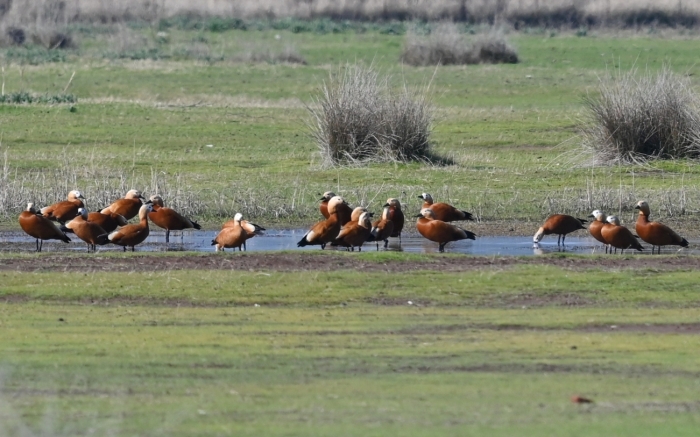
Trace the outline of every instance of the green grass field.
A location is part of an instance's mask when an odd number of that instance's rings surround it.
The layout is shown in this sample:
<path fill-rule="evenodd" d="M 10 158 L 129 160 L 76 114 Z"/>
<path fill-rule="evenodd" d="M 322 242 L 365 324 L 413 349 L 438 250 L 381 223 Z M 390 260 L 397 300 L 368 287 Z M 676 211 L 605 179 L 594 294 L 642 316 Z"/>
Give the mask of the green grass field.
<path fill-rule="evenodd" d="M 697 272 L 671 256 L 659 256 L 649 268 L 610 267 L 601 255 L 598 266 L 577 267 L 578 256 L 564 257 L 571 265 L 482 266 L 461 271 L 440 271 L 442 256 L 398 253 L 318 253 L 319 257 L 357 258 L 372 268 L 285 272 L 272 268 L 237 269 L 240 255 L 222 254 L 231 270 L 183 270 L 176 266 L 109 272 L 70 267 L 86 260 L 83 254 L 65 256 L 66 266 L 50 264 L 52 254 L 1 254 L 0 262 L 0 435 L 96 436 L 340 436 L 617 436 L 696 435 L 700 420 Z M 131 188 L 164 195 L 165 202 L 215 228 L 237 211 L 265 226 L 306 226 L 317 218 L 318 193 L 330 190 L 377 210 L 387 197 L 400 197 L 410 214 L 419 208 L 416 196 L 425 191 L 477 214 L 487 233 L 491 222 L 539 221 L 551 212 L 589 213 L 592 209 L 621 210 L 629 222 L 637 199 L 647 198 L 656 217 L 696 235 L 700 171 L 692 161 L 651 162 L 645 166 L 585 167 L 576 135 L 586 116 L 581 97 L 597 90 L 598 78 L 608 71 L 656 70 L 666 63 L 698 85 L 700 39 L 684 36 L 511 34 L 523 62 L 517 65 L 417 68 L 397 64 L 404 37 L 376 31 L 317 34 L 276 30 L 211 32 L 168 29 L 167 37 L 141 27 L 146 55 L 94 29 L 83 30 L 76 50 L 58 54 L 3 49 L 5 93 L 75 94 L 78 104 L 0 105 L 0 228 L 17 230 L 16 216 L 29 200 L 42 205 L 57 201 L 73 188 L 82 189 L 92 210 Z M 305 124 L 308 105 L 329 73 L 348 62 L 372 63 L 399 82 L 421 87 L 430 81 L 438 118 L 433 137 L 436 151 L 457 163 L 447 167 L 411 163 L 323 169 Z M 280 50 L 292 43 L 308 64 L 242 63 L 235 58 L 249 50 Z M 436 264 L 397 273 L 380 271 L 384 266 L 421 260 Z M 131 253 L 99 254 L 101 264 L 135 259 Z M 590 406 L 571 403 L 573 394 L 593 398 Z M 19 259 L 35 263 L 22 269 L 2 267 Z M 145 263 L 172 253 L 153 253 L 135 261 Z M 635 256 L 618 258 L 633 265 Z M 177 253 L 192 259 L 202 254 Z"/>
<path fill-rule="evenodd" d="M 656 70 L 665 63 L 695 82 L 699 68 L 694 61 L 700 40 L 688 37 L 626 36 L 510 35 L 523 61 L 519 64 L 413 68 L 397 63 L 404 37 L 373 32 L 324 34 L 248 30 L 219 33 L 171 30 L 165 43 L 150 43 L 167 54 L 175 47 L 205 40 L 210 51 L 220 54 L 224 61 L 204 62 L 173 56 L 160 60 L 109 59 L 114 42 L 103 34 L 82 36 L 80 49 L 66 53 L 64 62 L 33 65 L 9 63 L 5 70 L 5 92 L 61 93 L 76 72 L 68 90 L 80 99 L 76 105 L 1 105 L 3 177 L 7 182 L 3 213 L 10 222 L 31 196 L 37 204 L 53 203 L 76 186 L 88 195 L 88 206 L 97 209 L 131 187 L 163 194 L 166 202 L 215 226 L 236 212 L 269 224 L 302 225 L 314 220 L 318 193 L 333 189 L 353 204 L 362 203 L 377 209 L 387 197 L 399 197 L 412 210 L 419 207 L 415 196 L 427 190 L 436 198 L 454 202 L 485 220 L 538 220 L 552 212 L 584 213 L 597 208 L 628 212 L 640 197 L 649 200 L 656 217 L 677 217 L 697 210 L 699 172 L 691 161 L 653 162 L 643 167 L 585 167 L 577 134 L 586 116 L 581 98 L 587 93 L 596 93 L 598 78 L 608 71 Z M 438 118 L 433 135 L 436 152 L 454 159 L 457 165 L 440 167 L 417 164 L 376 164 L 359 168 L 323 169 L 307 127 L 307 109 L 329 72 L 350 62 L 372 63 L 399 83 L 420 87 L 430 82 Z M 281 50 L 292 43 L 308 65 L 235 62 L 235 54 L 247 50 Z M 156 41 L 151 30 L 140 30 L 147 40 Z"/>
<path fill-rule="evenodd" d="M 698 276 L 691 272 L 573 270 L 524 266 L 511 269 L 486 269 L 464 273 L 419 272 L 403 276 L 384 273 L 359 274 L 353 271 L 288 273 L 276 272 L 177 271 L 142 273 L 0 273 L 0 323 L 3 328 L 0 430 L 9 435 L 299 435 L 594 435 L 649 436 L 673 430 L 674 435 L 695 435 L 698 419 L 697 293 L 690 291 Z M 574 405 L 569 398 L 576 394 L 594 399 L 593 405 Z M 562 294 L 578 300 L 575 306 L 561 305 Z"/>

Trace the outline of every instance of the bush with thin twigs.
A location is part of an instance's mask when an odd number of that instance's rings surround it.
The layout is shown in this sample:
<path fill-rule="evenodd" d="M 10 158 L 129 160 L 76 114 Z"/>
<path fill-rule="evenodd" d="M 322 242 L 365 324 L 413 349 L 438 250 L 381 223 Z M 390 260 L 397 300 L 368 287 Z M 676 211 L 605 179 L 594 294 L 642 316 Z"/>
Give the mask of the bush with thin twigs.
<path fill-rule="evenodd" d="M 519 58 L 515 49 L 511 46 L 502 33 L 498 32 L 492 32 L 481 36 L 471 45 L 472 56 L 478 60 L 478 63 L 486 63 L 490 64 L 505 63 L 514 64 L 519 62 Z"/>
<path fill-rule="evenodd" d="M 614 76 L 609 75 L 600 79 L 600 96 L 586 96 L 583 100 L 589 111 L 590 124 L 584 128 L 582 134 L 584 147 L 593 153 L 595 164 L 635 163 L 652 158 L 700 158 L 700 100 L 692 89 L 688 80 L 673 73 L 667 66 L 655 74 L 647 73 L 641 76 L 634 70 Z"/>
<path fill-rule="evenodd" d="M 431 151 L 430 137 L 434 116 L 434 109 L 430 101 L 427 87 L 423 90 L 412 90 L 404 85 L 398 92 L 390 89 L 390 77 L 383 76 L 371 66 L 349 65 L 338 74 L 331 73 L 328 81 L 323 84 L 314 105 L 308 107 L 311 118 L 309 125 L 313 137 L 317 143 L 325 166 L 371 162 L 426 160 L 431 161 L 435 158 Z"/>
<path fill-rule="evenodd" d="M 65 0 L 28 0 L 23 2 L 11 1 L 0 22 L 0 45 L 5 46 L 20 45 L 30 41 L 35 45 L 50 50 L 75 48 L 77 44 L 67 26 L 73 17 Z"/>
<path fill-rule="evenodd" d="M 406 39 L 401 57 L 401 62 L 415 66 L 436 65 L 440 64 L 445 65 L 476 64 L 483 63 L 517 63 L 519 59 L 516 51 L 507 41 L 501 32 L 493 31 L 480 36 L 472 42 L 453 24 L 443 24 L 438 26 L 428 35 L 422 36 L 410 31 Z"/>

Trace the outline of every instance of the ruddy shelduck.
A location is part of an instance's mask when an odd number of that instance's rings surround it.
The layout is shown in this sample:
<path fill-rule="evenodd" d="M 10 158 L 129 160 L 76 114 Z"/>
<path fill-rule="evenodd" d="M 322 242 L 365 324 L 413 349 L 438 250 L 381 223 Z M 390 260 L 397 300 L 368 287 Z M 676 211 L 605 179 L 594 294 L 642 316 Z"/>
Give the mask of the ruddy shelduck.
<path fill-rule="evenodd" d="M 466 211 L 460 210 L 451 205 L 442 202 L 434 203 L 432 196 L 428 193 L 421 193 L 423 194 L 417 197 L 424 200 L 422 210 L 427 208 L 431 209 L 436 220 L 440 220 L 446 222 L 465 220 L 473 220 L 472 214 Z"/>
<path fill-rule="evenodd" d="M 334 193 L 330 191 L 326 191 L 319 200 L 322 202 L 319 205 L 319 209 L 323 217 L 327 219 L 331 216 L 328 210 L 328 203 L 330 199 L 336 196 L 335 193 Z"/>
<path fill-rule="evenodd" d="M 337 205 L 336 210 L 337 215 L 338 213 L 338 219 L 341 225 L 341 227 L 352 220 L 352 214 L 353 210 L 348 204 L 344 202 L 343 204 Z M 328 191 L 323 194 L 319 208 L 323 216 L 327 219 L 330 217 L 328 206 L 330 199 L 336 196 L 333 192 Z"/>
<path fill-rule="evenodd" d="M 95 211 L 91 211 L 93 212 L 88 212 L 88 221 L 95 223 L 101 227 L 105 232 L 105 233 L 109 233 L 115 230 L 120 226 L 124 226 L 128 224 L 128 221 L 122 216 L 118 214 L 114 213 L 105 214 Z"/>
<path fill-rule="evenodd" d="M 373 213 L 367 211 L 367 207 L 358 206 L 352 210 L 351 216 L 351 220 L 347 223 L 341 227 L 341 232 L 343 232 L 343 228 L 350 225 L 357 225 L 360 219 L 360 217 L 364 212 L 368 212 L 368 217 L 372 218 Z M 343 246 L 347 248 L 351 247 L 338 238 L 336 238 L 329 244 L 332 246 Z M 371 227 L 371 221 L 370 223 L 370 229 Z"/>
<path fill-rule="evenodd" d="M 377 250 L 379 250 L 379 242 L 384 240 L 384 248 L 387 248 L 388 244 L 388 238 L 394 233 L 394 224 L 390 218 L 390 205 L 387 203 L 383 205 L 383 209 L 380 220 L 375 221 L 372 225 L 371 234 L 373 239 L 376 243 Z"/>
<path fill-rule="evenodd" d="M 601 210 L 595 210 L 588 216 L 595 219 L 591 222 L 588 229 L 590 234 L 598 241 L 604 244 L 605 248 L 606 254 L 608 250 L 608 244 L 604 240 L 601 234 L 601 230 L 606 223 L 606 216 Z"/>
<path fill-rule="evenodd" d="M 84 207 L 84 204 L 81 199 L 85 199 L 80 191 L 76 190 L 71 190 L 67 196 L 67 200 L 59 202 L 43 208 L 40 211 L 42 215 L 50 220 L 58 221 L 58 222 L 63 223 L 74 218 L 78 215 L 78 209 Z"/>
<path fill-rule="evenodd" d="M 241 213 L 236 213 L 232 221 L 226 222 L 217 236 L 213 239 L 211 244 L 215 246 L 215 251 L 225 251 L 224 248 L 233 248 L 234 252 L 237 247 L 241 251 L 248 237 L 248 233 L 241 224 L 242 218 L 243 217 Z"/>
<path fill-rule="evenodd" d="M 679 235 L 669 227 L 659 222 L 649 222 L 650 209 L 647 201 L 639 201 L 635 207 L 639 212 L 635 229 L 640 238 L 647 243 L 652 245 L 652 253 L 653 255 L 655 246 L 658 247 L 657 253 L 660 253 L 661 246 L 672 245 L 677 245 L 683 247 L 688 247 L 688 241 Z"/>
<path fill-rule="evenodd" d="M 44 240 L 56 239 L 68 243 L 71 241 L 54 223 L 42 215 L 38 215 L 33 203 L 28 203 L 26 210 L 21 213 L 19 217 L 19 223 L 24 232 L 36 239 L 36 251 L 41 252 Z"/>
<path fill-rule="evenodd" d="M 148 216 L 149 220 L 154 224 L 159 227 L 166 230 L 166 243 L 169 243 L 169 235 L 171 230 L 175 231 L 177 230 L 181 231 L 185 229 L 201 229 L 201 226 L 196 222 L 183 216 L 174 210 L 168 207 L 165 207 L 162 197 L 159 195 L 152 195 L 149 200 L 152 202 L 153 209 Z"/>
<path fill-rule="evenodd" d="M 358 222 L 362 213 L 367 212 L 367 208 L 366 207 L 358 206 L 352 210 L 350 223 L 351 222 Z M 372 213 L 369 213 L 370 218 L 372 215 Z"/>
<path fill-rule="evenodd" d="M 241 220 L 241 226 L 246 232 L 246 241 L 258 235 L 263 235 L 265 228 L 256 224 L 245 220 Z M 244 241 L 243 248 L 247 250 L 246 242 Z"/>
<path fill-rule="evenodd" d="M 351 221 L 341 228 L 340 232 L 337 237 L 333 242 L 334 244 L 346 247 L 353 251 L 356 246 L 360 252 L 363 244 L 371 238 L 371 230 L 372 226 L 369 212 L 366 211 L 361 213 L 357 221 Z"/>
<path fill-rule="evenodd" d="M 65 227 L 71 231 L 88 245 L 88 254 L 92 248 L 93 253 L 94 252 L 97 244 L 101 245 L 108 244 L 108 233 L 101 227 L 97 224 L 89 221 L 89 216 L 86 208 L 80 208 L 78 216 L 66 224 Z"/>
<path fill-rule="evenodd" d="M 138 213 L 139 219 L 139 223 L 135 224 L 129 224 L 120 228 L 113 232 L 108 234 L 108 239 L 111 243 L 122 246 L 126 252 L 128 246 L 132 247 L 132 252 L 135 251 L 135 246 L 145 241 L 149 234 L 148 213 L 152 211 L 152 206 L 149 201 L 141 206 Z"/>
<path fill-rule="evenodd" d="M 99 211 L 104 214 L 115 213 L 123 216 L 127 221 L 139 214 L 141 208 L 143 204 L 142 200 L 144 197 L 140 191 L 132 189 L 126 193 L 125 197 L 117 200 L 107 207 Z"/>
<path fill-rule="evenodd" d="M 336 238 L 340 232 L 341 226 L 337 210 L 340 205 L 347 205 L 342 197 L 338 196 L 334 196 L 329 200 L 328 205 L 329 218 L 313 225 L 312 227 L 297 244 L 298 247 L 303 247 L 309 245 L 320 245 L 323 250 L 325 246 Z"/>
<path fill-rule="evenodd" d="M 242 219 L 237 223 L 234 216 L 234 219 L 225 222 L 222 228 L 235 226 L 240 225 L 246 232 L 246 236 L 245 240 L 243 244 L 243 249 L 247 251 L 246 241 L 258 235 L 263 235 L 266 228 L 251 222 Z"/>
<path fill-rule="evenodd" d="M 643 247 L 629 229 L 621 225 L 619 219 L 614 215 L 612 216 L 608 216 L 606 220 L 609 226 L 603 226 L 601 229 L 602 236 L 605 242 L 611 246 L 611 248 L 620 249 L 623 254 L 625 249 L 635 249 L 638 251 L 643 251 Z"/>
<path fill-rule="evenodd" d="M 561 214 L 556 214 L 547 218 L 545 222 L 538 230 L 533 238 L 534 243 L 539 243 L 545 235 L 555 234 L 558 235 L 557 245 L 564 244 L 566 235 L 580 229 L 586 229 L 583 225 L 587 220 L 579 219 L 569 215 Z"/>
<path fill-rule="evenodd" d="M 393 224 L 393 231 L 391 237 L 399 237 L 399 244 L 401 244 L 401 235 L 404 225 L 405 221 L 405 217 L 402 211 L 400 201 L 395 198 L 389 198 L 387 201 L 390 207 L 389 212 L 389 218 Z"/>
<path fill-rule="evenodd" d="M 446 222 L 436 219 L 433 211 L 429 208 L 423 208 L 417 216 L 418 218 L 416 226 L 419 233 L 425 238 L 439 244 L 439 252 L 444 252 L 445 245 L 453 241 L 457 241 L 467 239 L 475 240 L 476 236 L 473 232 L 468 231 Z"/>

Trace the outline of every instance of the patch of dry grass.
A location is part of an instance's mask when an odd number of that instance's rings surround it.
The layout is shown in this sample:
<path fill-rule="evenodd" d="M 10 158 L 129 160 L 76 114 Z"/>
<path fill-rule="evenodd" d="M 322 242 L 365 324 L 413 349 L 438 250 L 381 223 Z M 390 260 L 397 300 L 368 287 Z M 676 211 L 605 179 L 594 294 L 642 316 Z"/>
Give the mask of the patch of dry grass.
<path fill-rule="evenodd" d="M 668 67 L 655 74 L 648 73 L 640 76 L 635 70 L 614 76 L 608 75 L 600 80 L 600 96 L 587 96 L 584 103 L 588 106 L 591 123 L 583 131 L 583 143 L 585 148 L 593 152 L 597 164 L 635 163 L 651 158 L 696 158 L 700 156 L 700 99 L 693 90 L 688 79 L 674 74 Z"/>
<path fill-rule="evenodd" d="M 204 2 L 192 2 L 188 0 L 126 0 L 115 2 L 107 2 L 100 0 L 33 0 L 13 1 L 4 0 L 0 5 L 0 15 L 16 15 L 37 18 L 37 10 L 56 9 L 64 19 L 73 22 L 112 23 L 133 20 L 153 22 L 175 16 L 205 17 L 272 18 L 294 17 L 303 19 L 326 18 L 345 20 L 440 20 L 447 19 L 465 22 L 480 23 L 508 22 L 518 26 L 535 26 L 574 27 L 595 25 L 633 27 L 642 25 L 695 27 L 700 23 L 700 2 L 691 0 L 591 0 L 348 0 L 341 2 L 329 0 L 246 0 L 234 2 L 227 0 L 211 0 Z"/>
<path fill-rule="evenodd" d="M 327 166 L 373 162 L 428 160 L 434 159 L 429 141 L 434 117 L 434 111 L 426 89 L 422 91 L 411 90 L 405 85 L 397 91 L 391 90 L 389 77 L 383 75 L 372 66 L 366 67 L 357 64 L 347 66 L 338 73 L 331 72 L 329 79 L 321 87 L 320 94 L 309 108 L 311 119 L 309 126 L 321 152 L 323 164 Z"/>
<path fill-rule="evenodd" d="M 410 32 L 407 36 L 401 56 L 401 61 L 407 64 L 416 66 L 437 65 L 494 63 L 517 63 L 519 59 L 516 51 L 508 42 L 502 32 L 496 30 L 480 35 L 472 41 L 458 29 L 456 25 L 449 23 L 445 23 L 438 26 L 428 35 L 420 35 L 415 32 Z"/>

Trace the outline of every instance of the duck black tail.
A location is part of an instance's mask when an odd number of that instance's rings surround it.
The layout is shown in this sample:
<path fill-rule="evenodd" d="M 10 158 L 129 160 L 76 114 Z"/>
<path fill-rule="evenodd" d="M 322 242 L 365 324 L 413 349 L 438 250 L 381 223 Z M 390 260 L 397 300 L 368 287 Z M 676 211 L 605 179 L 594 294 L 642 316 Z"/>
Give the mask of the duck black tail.
<path fill-rule="evenodd" d="M 190 220 L 194 228 L 198 230 L 201 230 L 201 225 L 200 225 L 196 222 L 192 220 Z"/>
<path fill-rule="evenodd" d="M 464 220 L 469 220 L 473 221 L 474 219 L 472 214 L 466 211 L 460 211 L 463 212 L 465 216 Z"/>

